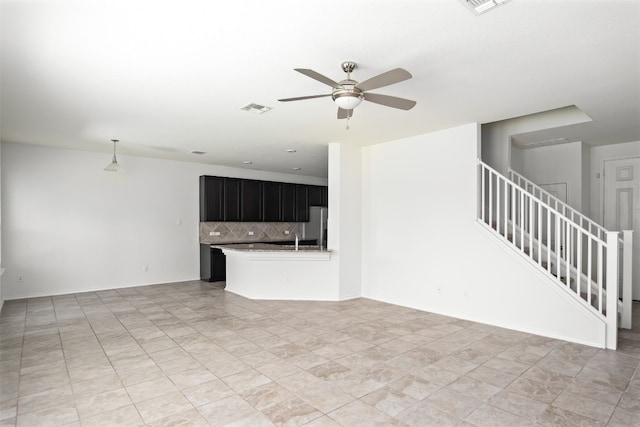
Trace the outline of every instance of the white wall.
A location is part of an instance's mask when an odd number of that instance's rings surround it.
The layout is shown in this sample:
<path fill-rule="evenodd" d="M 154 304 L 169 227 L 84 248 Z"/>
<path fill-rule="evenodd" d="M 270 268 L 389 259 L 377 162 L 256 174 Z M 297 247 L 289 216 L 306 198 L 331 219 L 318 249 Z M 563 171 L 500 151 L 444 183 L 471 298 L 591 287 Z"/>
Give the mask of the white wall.
<path fill-rule="evenodd" d="M 583 158 L 582 147 L 582 142 L 569 143 L 521 150 L 520 156 L 521 169 L 512 168 L 517 172 L 539 185 L 544 184 L 567 183 L 567 203 L 572 207 L 580 212 L 582 207 L 583 181 L 582 162 Z"/>
<path fill-rule="evenodd" d="M 516 135 L 592 121 L 587 115 L 575 106 L 567 106 L 561 108 L 529 114 L 496 122 L 489 123 L 482 125 L 482 133 L 481 144 L 482 148 L 481 155 L 482 160 L 502 174 L 507 175 L 507 169 L 513 163 L 511 137 Z"/>
<path fill-rule="evenodd" d="M 590 179 L 591 173 L 591 147 L 585 144 L 581 144 L 581 182 L 582 190 L 581 213 L 590 218 L 591 218 L 591 183 Z"/>
<path fill-rule="evenodd" d="M 126 156 L 118 156 L 124 171 L 115 174 L 103 171 L 111 156 L 107 154 L 68 150 L 21 144 L 2 143 L 2 261 L 6 271 L 2 285 L 4 298 L 11 299 L 196 279 L 199 275 L 198 208 L 198 176 L 205 174 L 326 185 L 326 179 L 191 163 Z M 148 271 L 143 271 L 143 265 L 148 265 Z"/>
<path fill-rule="evenodd" d="M 510 167 L 515 171 L 522 174 L 524 158 L 523 159 L 524 154 L 524 150 L 519 147 L 515 145 L 511 145 L 511 162 Z"/>
<path fill-rule="evenodd" d="M 328 175 L 329 187 L 328 248 L 335 252 L 332 256 L 332 263 L 337 266 L 337 281 L 339 285 L 339 299 L 343 300 L 361 296 L 361 228 L 360 224 L 362 216 L 361 203 L 361 147 L 338 143 L 329 143 L 329 162 Z"/>
<path fill-rule="evenodd" d="M 476 221 L 477 174 L 476 169 L 478 125 L 470 124 L 456 128 L 363 148 L 362 255 L 362 285 L 364 297 L 485 323 L 598 346 L 604 342 L 605 324 L 594 317 L 556 285 L 550 282 Z"/>

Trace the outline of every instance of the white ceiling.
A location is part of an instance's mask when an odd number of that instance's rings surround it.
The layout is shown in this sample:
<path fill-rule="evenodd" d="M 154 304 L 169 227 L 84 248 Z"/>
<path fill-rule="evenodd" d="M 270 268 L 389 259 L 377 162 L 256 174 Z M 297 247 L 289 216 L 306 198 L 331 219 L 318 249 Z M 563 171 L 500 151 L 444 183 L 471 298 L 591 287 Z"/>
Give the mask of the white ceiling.
<path fill-rule="evenodd" d="M 4 142 L 39 144 L 103 152 L 108 163 L 112 137 L 120 139 L 119 153 L 326 177 L 328 142 L 373 144 L 472 122 L 487 123 L 576 104 L 593 121 L 546 131 L 541 139 L 564 137 L 596 145 L 640 140 L 640 2 L 636 0 L 514 0 L 481 16 L 475 16 L 457 0 L 241 0 L 233 1 L 161 0 L 2 0 L 1 137 Z M 345 60 L 357 61 L 359 67 L 352 76 L 358 82 L 398 66 L 411 72 L 414 79 L 372 91 L 417 100 L 417 106 L 408 112 L 365 102 L 354 111 L 349 130 L 336 118 L 337 108 L 329 97 L 281 104 L 279 98 L 329 93 L 331 88 L 292 70 L 307 67 L 338 81 L 345 77 L 339 65 Z M 261 116 L 239 109 L 252 101 L 275 109 Z M 189 153 L 191 149 L 208 152 L 201 157 Z"/>

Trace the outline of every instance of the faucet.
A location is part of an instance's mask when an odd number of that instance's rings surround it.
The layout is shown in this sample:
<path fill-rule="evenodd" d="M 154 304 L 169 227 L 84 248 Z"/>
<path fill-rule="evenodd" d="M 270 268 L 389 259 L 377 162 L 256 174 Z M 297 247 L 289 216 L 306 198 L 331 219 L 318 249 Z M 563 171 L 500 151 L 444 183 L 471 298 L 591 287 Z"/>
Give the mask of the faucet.
<path fill-rule="evenodd" d="M 295 233 L 295 251 L 298 251 L 299 249 L 299 237 L 297 233 Z"/>

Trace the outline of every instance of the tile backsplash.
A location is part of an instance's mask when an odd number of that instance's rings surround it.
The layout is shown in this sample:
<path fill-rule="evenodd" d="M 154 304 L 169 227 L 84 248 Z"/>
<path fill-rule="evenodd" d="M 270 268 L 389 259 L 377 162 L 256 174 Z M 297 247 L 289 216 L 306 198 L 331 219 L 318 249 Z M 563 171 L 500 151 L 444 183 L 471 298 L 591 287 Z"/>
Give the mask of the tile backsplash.
<path fill-rule="evenodd" d="M 296 233 L 302 237 L 303 223 L 279 223 L 257 222 L 200 222 L 199 227 L 199 235 L 200 243 L 216 244 L 217 243 L 234 243 L 294 240 Z M 219 236 L 211 236 L 209 232 L 220 232 Z M 285 234 L 288 230 L 289 234 Z M 249 234 L 253 231 L 253 235 Z"/>

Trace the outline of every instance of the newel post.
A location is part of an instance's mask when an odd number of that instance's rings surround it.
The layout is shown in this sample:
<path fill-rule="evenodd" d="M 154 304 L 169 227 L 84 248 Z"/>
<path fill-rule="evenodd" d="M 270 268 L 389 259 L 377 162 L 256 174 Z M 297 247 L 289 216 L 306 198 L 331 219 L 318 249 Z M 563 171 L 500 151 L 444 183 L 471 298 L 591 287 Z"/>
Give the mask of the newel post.
<path fill-rule="evenodd" d="M 618 238 L 618 232 L 606 231 L 606 238 L 607 249 L 606 254 L 606 307 L 607 311 L 606 318 L 606 348 L 614 350 L 617 348 L 618 312 Z"/>
<path fill-rule="evenodd" d="M 622 275 L 622 305 L 621 328 L 631 329 L 632 325 L 632 288 L 633 252 L 633 230 L 622 230 L 623 238 L 623 251 L 622 262 L 623 268 L 621 273 Z"/>

